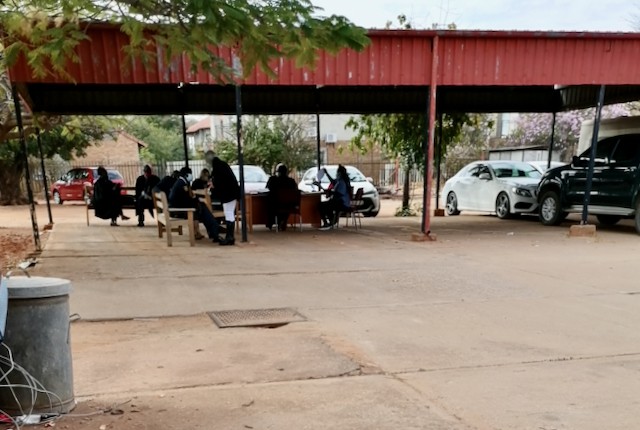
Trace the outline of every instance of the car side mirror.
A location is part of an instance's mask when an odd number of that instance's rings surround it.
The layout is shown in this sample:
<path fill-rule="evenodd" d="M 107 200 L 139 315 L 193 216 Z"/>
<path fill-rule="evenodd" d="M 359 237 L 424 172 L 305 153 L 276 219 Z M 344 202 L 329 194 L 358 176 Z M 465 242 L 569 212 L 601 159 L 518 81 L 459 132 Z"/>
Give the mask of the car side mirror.
<path fill-rule="evenodd" d="M 491 180 L 491 177 L 489 173 L 485 172 L 481 173 L 480 172 L 479 179 L 482 180 Z"/>
<path fill-rule="evenodd" d="M 373 184 L 374 182 L 372 177 L 366 177 L 366 179 L 369 183 Z"/>

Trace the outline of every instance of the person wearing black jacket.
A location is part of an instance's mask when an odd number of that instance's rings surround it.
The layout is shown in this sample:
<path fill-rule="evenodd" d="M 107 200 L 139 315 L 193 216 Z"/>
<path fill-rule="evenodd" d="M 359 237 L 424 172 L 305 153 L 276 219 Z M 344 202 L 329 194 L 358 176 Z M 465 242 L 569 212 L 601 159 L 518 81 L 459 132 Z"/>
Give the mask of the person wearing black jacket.
<path fill-rule="evenodd" d="M 183 167 L 179 172 L 179 176 L 172 188 L 168 198 L 169 207 L 178 208 L 191 208 L 195 209 L 195 220 L 200 221 L 204 224 L 210 239 L 214 242 L 219 242 L 218 229 L 217 222 L 209 210 L 203 205 L 199 205 L 199 201 L 193 194 L 190 184 L 193 178 L 191 169 L 187 167 Z M 198 230 L 198 224 L 196 224 L 196 238 L 202 238 Z"/>
<path fill-rule="evenodd" d="M 165 193 L 168 199 L 169 195 L 173 186 L 180 175 L 180 171 L 174 170 L 171 175 L 168 175 L 161 179 L 159 183 L 152 189 L 155 192 L 161 191 Z"/>
<path fill-rule="evenodd" d="M 270 177 L 265 188 L 269 189 L 268 204 L 268 217 L 266 227 L 271 230 L 278 216 L 279 222 L 278 229 L 284 231 L 286 228 L 288 218 L 295 205 L 300 202 L 294 201 L 284 201 L 279 197 L 289 189 L 289 193 L 298 191 L 298 186 L 294 179 L 288 176 L 288 169 L 285 164 L 281 163 L 276 166 L 276 174 Z"/>
<path fill-rule="evenodd" d="M 111 226 L 118 226 L 117 221 L 118 216 L 125 218 L 122 214 L 120 195 L 120 187 L 109 179 L 107 171 L 103 166 L 97 168 L 98 178 L 94 185 L 92 197 L 92 203 L 94 207 L 96 217 L 103 219 L 111 219 Z"/>
<path fill-rule="evenodd" d="M 138 219 L 138 227 L 144 227 L 144 221 L 145 219 L 144 212 L 146 208 L 153 218 L 154 215 L 153 210 L 153 199 L 152 194 L 154 187 L 160 183 L 160 178 L 152 173 L 152 169 L 149 165 L 145 165 L 143 171 L 143 175 L 141 175 L 137 178 L 135 187 L 136 203 L 136 212 Z"/>
<path fill-rule="evenodd" d="M 236 177 L 228 164 L 215 155 L 212 160 L 211 176 L 212 182 L 212 198 L 221 201 L 225 217 L 226 225 L 226 234 L 225 238 L 220 240 L 220 245 L 235 245 L 234 233 L 235 225 L 235 212 L 237 201 L 240 195 L 240 188 Z"/>

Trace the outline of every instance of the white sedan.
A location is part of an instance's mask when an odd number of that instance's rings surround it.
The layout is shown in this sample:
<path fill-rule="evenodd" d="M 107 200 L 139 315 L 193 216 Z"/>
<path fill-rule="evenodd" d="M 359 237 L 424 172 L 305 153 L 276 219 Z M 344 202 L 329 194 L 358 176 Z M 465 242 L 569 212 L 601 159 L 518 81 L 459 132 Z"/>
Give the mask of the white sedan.
<path fill-rule="evenodd" d="M 537 210 L 536 189 L 542 174 L 528 163 L 503 160 L 498 161 L 477 161 L 467 165 L 445 183 L 442 194 L 445 200 L 445 209 L 448 215 L 457 215 L 463 210 L 487 212 L 495 213 L 499 218 L 503 219 L 515 214 L 533 212 Z"/>

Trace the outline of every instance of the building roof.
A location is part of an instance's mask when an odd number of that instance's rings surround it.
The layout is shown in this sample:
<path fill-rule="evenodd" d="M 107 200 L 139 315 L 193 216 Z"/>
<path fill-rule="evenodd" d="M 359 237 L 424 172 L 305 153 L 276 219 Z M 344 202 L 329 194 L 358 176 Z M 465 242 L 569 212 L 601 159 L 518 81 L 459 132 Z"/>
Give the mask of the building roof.
<path fill-rule="evenodd" d="M 211 125 L 211 118 L 212 117 L 208 116 L 207 117 L 193 124 L 187 128 L 186 133 L 188 134 L 197 132 L 204 129 L 210 129 Z"/>
<path fill-rule="evenodd" d="M 285 60 L 277 63 L 275 79 L 256 69 L 242 81 L 242 111 L 249 114 L 322 113 L 426 112 L 430 84 L 437 85 L 437 111 L 442 112 L 550 112 L 588 107 L 596 104 L 599 85 L 607 85 L 605 104 L 640 99 L 640 33 L 594 33 L 558 32 L 373 30 L 368 33 L 372 44 L 361 52 L 344 49 L 335 56 L 320 51 L 316 69 L 296 68 L 293 61 Z M 235 86 L 219 84 L 217 78 L 202 70 L 193 72 L 190 62 L 184 57 L 168 62 L 160 55 L 152 67 L 144 67 L 140 61 L 126 56 L 122 47 L 129 42 L 117 25 L 95 24 L 86 29 L 88 39 L 81 42 L 76 51 L 80 61 L 70 62 L 67 70 L 75 82 L 50 74 L 43 78 L 35 78 L 23 57 L 9 71 L 12 80 L 34 112 L 69 114 L 123 114 L 234 113 L 236 109 Z M 213 47 L 224 61 L 232 62 L 229 48 Z"/>

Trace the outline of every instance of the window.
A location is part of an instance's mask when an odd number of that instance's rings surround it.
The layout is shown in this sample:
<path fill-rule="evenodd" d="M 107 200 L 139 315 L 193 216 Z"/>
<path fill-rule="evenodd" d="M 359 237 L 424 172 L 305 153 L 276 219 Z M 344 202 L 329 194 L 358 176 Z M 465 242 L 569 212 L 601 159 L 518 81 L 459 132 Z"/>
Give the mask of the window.
<path fill-rule="evenodd" d="M 614 149 L 611 158 L 611 162 L 615 161 L 616 163 L 629 164 L 633 163 L 639 158 L 638 156 L 640 152 L 640 135 L 626 135 L 620 137 L 620 140 Z"/>

